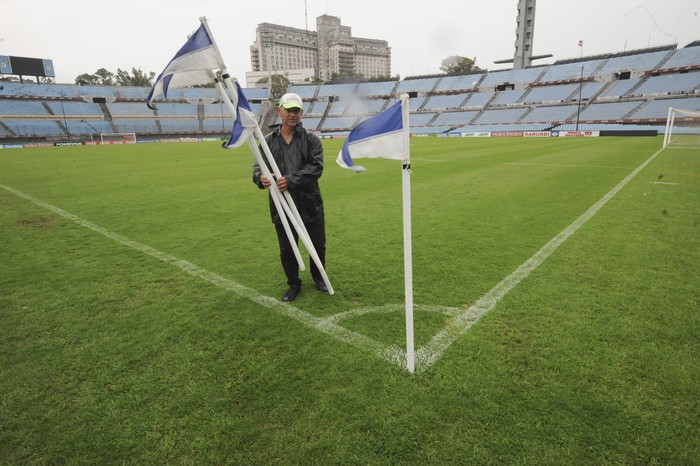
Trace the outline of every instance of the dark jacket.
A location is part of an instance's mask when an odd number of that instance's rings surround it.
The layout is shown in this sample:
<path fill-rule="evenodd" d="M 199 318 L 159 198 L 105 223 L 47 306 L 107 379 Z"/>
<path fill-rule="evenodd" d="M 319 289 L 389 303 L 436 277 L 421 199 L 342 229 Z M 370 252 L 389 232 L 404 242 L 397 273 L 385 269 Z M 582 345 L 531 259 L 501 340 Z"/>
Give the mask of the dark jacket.
<path fill-rule="evenodd" d="M 283 157 L 283 149 L 281 145 L 286 144 L 279 127 L 265 137 L 267 144 L 280 171 L 287 181 L 288 189 L 304 223 L 313 223 L 324 219 L 323 201 L 318 183 L 323 171 L 323 150 L 320 139 L 314 134 L 308 131 L 299 124 L 295 128 L 295 133 L 291 143 L 288 157 Z M 282 223 L 270 194 L 269 202 L 271 218 L 273 223 L 278 224 Z M 253 181 L 260 189 L 265 189 L 260 180 L 262 174 L 257 162 L 253 168 Z"/>

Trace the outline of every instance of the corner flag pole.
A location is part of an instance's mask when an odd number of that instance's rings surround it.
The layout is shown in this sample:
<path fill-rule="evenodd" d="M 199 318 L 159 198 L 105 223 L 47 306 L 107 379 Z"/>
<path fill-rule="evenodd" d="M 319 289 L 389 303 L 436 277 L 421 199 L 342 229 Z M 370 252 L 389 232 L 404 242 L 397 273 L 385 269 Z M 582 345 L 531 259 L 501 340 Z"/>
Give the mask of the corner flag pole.
<path fill-rule="evenodd" d="M 411 173 L 410 152 L 409 100 L 407 93 L 400 96 L 402 103 L 402 118 L 407 155 L 402 161 L 402 179 L 404 246 L 404 263 L 406 338 L 406 354 L 407 368 L 410 373 L 414 373 L 415 369 L 415 360 L 414 337 L 413 314 L 414 307 L 413 298 L 412 241 L 411 208 L 410 177 Z"/>

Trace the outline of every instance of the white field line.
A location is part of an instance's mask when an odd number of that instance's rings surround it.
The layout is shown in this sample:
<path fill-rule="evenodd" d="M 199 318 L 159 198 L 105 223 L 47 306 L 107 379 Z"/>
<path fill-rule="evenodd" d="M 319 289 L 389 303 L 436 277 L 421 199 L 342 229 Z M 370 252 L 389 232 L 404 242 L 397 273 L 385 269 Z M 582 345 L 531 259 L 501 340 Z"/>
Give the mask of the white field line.
<path fill-rule="evenodd" d="M 451 345 L 455 341 L 468 331 L 470 327 L 499 303 L 503 297 L 545 261 L 560 245 L 591 218 L 611 199 L 623 188 L 664 149 L 660 149 L 644 162 L 570 225 L 555 237 L 511 274 L 499 283 L 466 311 L 458 316 L 448 325 L 433 337 L 429 343 L 417 349 L 415 357 L 415 367 L 416 371 L 427 368 L 438 360 Z"/>
<path fill-rule="evenodd" d="M 628 170 L 633 167 L 612 166 L 598 165 L 574 164 L 561 164 L 539 163 L 517 162 L 505 162 L 504 165 L 512 165 L 535 166 L 541 166 L 562 167 L 569 168 L 567 167 L 578 168 L 589 168 L 620 169 L 624 169 Z"/>
<path fill-rule="evenodd" d="M 323 318 L 314 316 L 291 305 L 261 294 L 252 289 L 208 271 L 193 264 L 105 229 L 79 217 L 0 183 L 0 188 L 4 189 L 74 222 L 122 244 L 137 250 L 178 268 L 194 276 L 244 297 L 260 305 L 296 320 L 364 351 L 374 354 L 400 367 L 406 367 L 406 355 L 404 350 L 395 346 L 387 346 L 365 336 L 339 326 L 337 322 L 353 316 L 359 316 L 374 312 L 395 312 L 404 310 L 404 304 L 391 304 L 379 307 L 355 309 Z M 415 359 L 416 371 L 425 369 L 438 361 L 451 344 L 468 331 L 472 325 L 498 304 L 502 298 L 548 258 L 566 239 L 574 233 L 594 215 L 632 179 L 661 153 L 662 149 L 650 157 L 568 227 L 554 238 L 510 275 L 503 280 L 465 311 L 450 307 L 425 305 L 415 305 L 416 310 L 441 313 L 455 316 L 451 323 L 433 337 L 429 343 L 417 349 Z"/>
<path fill-rule="evenodd" d="M 159 251 L 147 245 L 133 241 L 123 236 L 103 228 L 80 217 L 56 207 L 10 187 L 0 184 L 0 187 L 18 196 L 117 242 L 153 257 L 163 262 L 170 264 L 191 275 L 246 298 L 255 303 L 291 318 L 303 324 L 351 345 L 361 350 L 369 352 L 400 366 L 405 368 L 406 362 L 406 356 L 404 351 L 397 347 L 384 345 L 374 340 L 335 324 L 332 319 L 316 317 L 289 304 L 261 294 L 252 289 L 197 266 L 189 262 Z"/>
<path fill-rule="evenodd" d="M 404 312 L 405 308 L 405 304 L 401 303 L 395 304 L 388 304 L 376 307 L 367 307 L 354 309 L 329 316 L 324 318 L 330 322 L 336 323 L 343 320 L 354 317 L 362 316 L 367 314 L 385 312 L 383 313 L 396 312 Z M 448 316 L 456 316 L 462 312 L 458 308 L 441 306 L 414 304 L 414 310 L 419 311 L 431 312 L 444 314 Z"/>

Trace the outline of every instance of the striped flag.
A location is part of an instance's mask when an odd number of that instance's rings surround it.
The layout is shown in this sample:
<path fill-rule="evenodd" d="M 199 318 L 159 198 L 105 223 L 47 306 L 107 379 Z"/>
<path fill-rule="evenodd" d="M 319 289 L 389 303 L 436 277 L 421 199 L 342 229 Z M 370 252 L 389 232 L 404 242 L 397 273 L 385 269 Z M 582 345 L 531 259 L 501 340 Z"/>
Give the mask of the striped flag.
<path fill-rule="evenodd" d="M 409 160 L 408 131 L 408 124 L 404 125 L 403 116 L 403 101 L 399 101 L 383 112 L 361 123 L 351 131 L 342 148 L 336 160 L 339 166 L 358 172 L 367 170 L 363 167 L 355 165 L 353 159 L 358 158 L 383 158 L 401 160 Z"/>
<path fill-rule="evenodd" d="M 177 53 L 158 77 L 146 100 L 146 105 L 153 110 L 152 102 L 155 97 L 161 94 L 167 98 L 168 89 L 200 84 L 205 84 L 213 82 L 212 70 L 226 68 L 218 51 L 203 22 L 195 33 L 191 35 L 185 44 Z"/>
<path fill-rule="evenodd" d="M 256 117 L 252 111 L 239 83 L 236 80 L 235 85 L 237 92 L 237 102 L 233 102 L 236 109 L 236 118 L 233 125 L 231 137 L 228 142 L 224 144 L 224 148 L 234 149 L 244 144 L 253 133 L 258 125 Z"/>

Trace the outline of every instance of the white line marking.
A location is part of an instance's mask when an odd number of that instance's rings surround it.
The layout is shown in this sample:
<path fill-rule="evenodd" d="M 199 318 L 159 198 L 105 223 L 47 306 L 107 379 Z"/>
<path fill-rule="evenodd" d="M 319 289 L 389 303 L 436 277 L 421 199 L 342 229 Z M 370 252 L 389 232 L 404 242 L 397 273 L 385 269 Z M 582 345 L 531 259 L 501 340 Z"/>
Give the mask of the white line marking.
<path fill-rule="evenodd" d="M 598 165 L 572 164 L 561 164 L 539 163 L 517 162 L 504 162 L 504 165 L 513 165 L 536 166 L 541 166 L 562 167 L 569 168 L 567 167 L 582 168 L 589 168 L 620 169 L 624 169 L 628 170 L 633 167 L 612 166 Z"/>
<path fill-rule="evenodd" d="M 404 368 L 406 361 L 405 351 L 395 346 L 388 346 L 362 335 L 337 325 L 331 319 L 316 317 L 289 304 L 261 294 L 252 289 L 197 266 L 189 262 L 159 251 L 147 245 L 133 241 L 123 236 L 105 229 L 78 216 L 63 210 L 10 187 L 0 184 L 0 187 L 39 206 L 51 211 L 82 226 L 92 230 L 119 243 L 151 256 L 163 262 L 170 264 L 191 275 L 197 277 L 217 286 L 235 293 L 250 300 L 255 303 L 291 318 L 301 323 L 365 351 L 372 353 Z"/>
<path fill-rule="evenodd" d="M 503 280 L 481 298 L 465 312 L 458 316 L 448 325 L 431 339 L 428 344 L 416 350 L 415 363 L 416 371 L 424 369 L 435 363 L 451 345 L 456 340 L 468 331 L 470 327 L 499 303 L 503 297 L 538 267 L 568 238 L 590 219 L 660 153 L 664 149 L 660 149 L 625 178 L 616 186 L 583 214 L 524 263 L 510 275 Z"/>
<path fill-rule="evenodd" d="M 670 182 L 652 181 L 654 182 L 649 182 L 650 184 L 665 185 L 677 185 L 679 184 L 674 182 Z"/>
<path fill-rule="evenodd" d="M 392 345 L 384 345 L 370 338 L 337 325 L 336 322 L 355 315 L 362 315 L 373 312 L 386 312 L 403 311 L 403 304 L 388 305 L 380 307 L 355 309 L 324 318 L 316 317 L 289 304 L 261 294 L 254 290 L 201 268 L 191 263 L 132 240 L 103 228 L 66 211 L 41 201 L 13 188 L 0 184 L 1 188 L 124 245 L 149 255 L 163 262 L 171 264 L 189 274 L 244 297 L 262 306 L 280 313 L 362 350 L 376 355 L 400 367 L 406 367 L 406 355 L 404 350 Z M 661 153 L 660 149 L 631 173 L 594 205 L 523 264 L 465 311 L 450 307 L 423 305 L 414 307 L 431 312 L 437 312 L 455 316 L 452 322 L 432 338 L 428 344 L 416 350 L 416 370 L 423 370 L 438 361 L 451 344 L 468 331 L 472 325 L 498 304 L 502 298 L 548 258 L 564 241 L 579 229 L 643 169 Z"/>
<path fill-rule="evenodd" d="M 382 306 L 358 308 L 343 312 L 326 317 L 327 321 L 335 323 L 352 317 L 361 316 L 372 313 L 386 312 L 403 312 L 405 309 L 405 304 L 401 303 L 399 304 L 387 304 Z M 438 313 L 444 314 L 450 316 L 456 316 L 462 312 L 458 308 L 442 306 L 426 305 L 414 304 L 414 310 Z"/>

